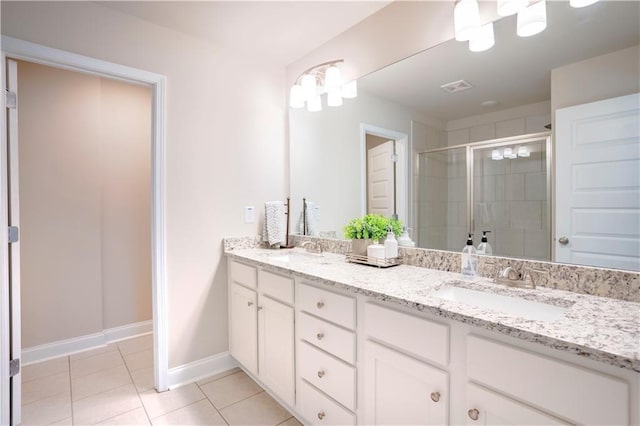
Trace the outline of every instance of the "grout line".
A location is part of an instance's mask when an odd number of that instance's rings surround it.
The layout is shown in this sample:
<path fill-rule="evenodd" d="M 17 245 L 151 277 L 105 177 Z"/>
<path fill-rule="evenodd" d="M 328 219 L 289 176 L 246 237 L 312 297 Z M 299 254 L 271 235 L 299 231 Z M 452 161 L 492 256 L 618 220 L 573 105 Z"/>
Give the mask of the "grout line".
<path fill-rule="evenodd" d="M 140 404 L 144 411 L 148 421 L 150 425 L 152 424 L 151 419 L 142 399 L 139 391 L 136 385 L 130 370 L 119 347 L 119 346 L 116 345 L 119 353 L 121 357 L 131 380 L 131 382 L 135 390 L 137 395 L 140 402 Z"/>
<path fill-rule="evenodd" d="M 136 407 L 129 410 L 125 412 L 121 413 L 120 413 L 108 418 L 100 420 L 98 423 L 94 423 L 97 425 L 106 422 L 115 418 L 132 412 L 142 407 Z"/>
<path fill-rule="evenodd" d="M 283 424 L 287 422 L 293 418 L 294 418 L 293 414 L 292 416 L 288 418 L 282 422 L 275 426 L 281 426 Z M 290 412 L 289 414 L 291 414 Z"/>
<path fill-rule="evenodd" d="M 230 407 L 239 403 L 245 401 L 262 393 L 265 393 L 264 388 L 263 390 L 260 386 L 261 391 L 246 397 L 242 399 L 227 405 L 221 408 L 221 410 Z"/>
<path fill-rule="evenodd" d="M 196 382 L 194 382 L 201 392 L 205 395 L 205 399 L 209 402 L 214 409 L 220 416 L 227 425 L 229 425 L 229 423 L 227 420 L 220 411 L 213 403 L 209 398 L 207 394 L 202 389 L 200 385 Z M 206 384 L 211 383 L 217 380 L 214 380 Z"/>
<path fill-rule="evenodd" d="M 72 385 L 71 372 L 71 359 L 69 355 L 67 358 L 68 363 L 69 385 L 70 406 L 71 412 L 71 418 L 72 426 L 75 425 L 74 410 L 73 389 Z"/>

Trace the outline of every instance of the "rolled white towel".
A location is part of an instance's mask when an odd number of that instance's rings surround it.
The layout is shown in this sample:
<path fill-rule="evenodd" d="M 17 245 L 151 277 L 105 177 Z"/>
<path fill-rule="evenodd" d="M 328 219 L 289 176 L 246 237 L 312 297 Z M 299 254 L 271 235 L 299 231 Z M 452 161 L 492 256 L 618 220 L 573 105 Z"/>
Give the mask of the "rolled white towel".
<path fill-rule="evenodd" d="M 263 230 L 263 240 L 268 243 L 269 246 L 274 246 L 282 244 L 286 241 L 286 218 L 284 201 L 271 201 L 265 203 L 265 214 Z"/>

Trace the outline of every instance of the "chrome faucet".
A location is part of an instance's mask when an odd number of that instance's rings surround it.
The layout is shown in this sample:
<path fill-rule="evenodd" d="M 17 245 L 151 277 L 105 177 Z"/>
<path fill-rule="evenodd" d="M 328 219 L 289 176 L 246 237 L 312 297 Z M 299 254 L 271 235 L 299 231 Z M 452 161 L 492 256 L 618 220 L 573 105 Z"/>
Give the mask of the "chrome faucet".
<path fill-rule="evenodd" d="M 487 263 L 490 265 L 496 265 L 496 271 L 493 278 L 493 282 L 496 283 L 514 287 L 536 289 L 540 275 L 548 275 L 547 271 L 527 267 L 523 267 L 521 272 L 514 267 L 508 266 L 502 270 L 499 264 L 491 263 Z"/>
<path fill-rule="evenodd" d="M 304 248 L 307 252 L 321 254 L 323 253 L 322 247 L 320 243 L 321 242 L 311 241 L 305 241 L 301 244 L 301 248 Z"/>

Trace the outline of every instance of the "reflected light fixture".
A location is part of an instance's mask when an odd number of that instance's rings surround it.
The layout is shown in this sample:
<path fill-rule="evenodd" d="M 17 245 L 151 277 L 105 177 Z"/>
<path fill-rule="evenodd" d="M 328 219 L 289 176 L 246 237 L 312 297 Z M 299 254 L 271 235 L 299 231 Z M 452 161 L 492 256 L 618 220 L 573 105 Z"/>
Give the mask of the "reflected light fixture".
<path fill-rule="evenodd" d="M 528 157 L 530 156 L 530 152 L 528 148 L 525 146 L 521 146 L 517 148 L 517 156 L 520 157 Z"/>
<path fill-rule="evenodd" d="M 589 6 L 597 2 L 599 0 L 570 0 L 569 2 L 571 7 L 578 8 Z"/>
<path fill-rule="evenodd" d="M 335 60 L 320 64 L 309 69 L 300 75 L 290 90 L 289 104 L 291 108 L 302 108 L 306 104 L 308 112 L 316 112 L 322 110 L 322 95 L 327 94 L 327 105 L 331 107 L 341 106 L 343 103 L 343 98 L 355 98 L 357 95 L 357 85 L 356 80 L 343 84 L 340 70 L 337 65 L 344 60 Z"/>
<path fill-rule="evenodd" d="M 491 22 L 483 26 L 482 26 L 477 30 L 469 41 L 469 47 L 470 51 L 475 52 L 481 52 L 490 49 L 495 43 L 493 22 Z"/>
<path fill-rule="evenodd" d="M 503 158 L 503 156 L 499 149 L 493 149 L 491 158 L 493 159 L 491 160 L 502 160 Z"/>
<path fill-rule="evenodd" d="M 480 26 L 479 6 L 478 5 L 477 0 L 457 0 L 457 1 L 454 7 L 454 20 L 455 38 L 459 41 L 467 41 L 471 39 Z"/>
<path fill-rule="evenodd" d="M 519 12 L 527 6 L 530 0 L 497 0 L 497 13 L 501 16 L 509 16 L 515 14 Z"/>
<path fill-rule="evenodd" d="M 517 14 L 517 35 L 521 37 L 527 37 L 532 36 L 541 32 L 547 27 L 546 4 L 546 0 L 541 0 L 528 6 Z"/>

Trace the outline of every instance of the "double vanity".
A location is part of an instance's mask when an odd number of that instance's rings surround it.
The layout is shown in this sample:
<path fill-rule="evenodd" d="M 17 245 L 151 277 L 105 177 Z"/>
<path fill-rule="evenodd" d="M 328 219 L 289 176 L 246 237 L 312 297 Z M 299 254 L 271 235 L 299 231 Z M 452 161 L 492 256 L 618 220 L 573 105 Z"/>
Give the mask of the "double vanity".
<path fill-rule="evenodd" d="M 418 424 L 524 425 L 577 424 L 636 425 L 640 423 L 640 304 L 632 302 L 541 287 L 535 289 L 511 288 L 480 277 L 467 282 L 457 273 L 406 265 L 385 269 L 347 263 L 343 255 L 331 253 L 315 254 L 299 248 L 285 250 L 233 247 L 225 246 L 228 263 L 230 352 L 243 369 L 305 424 L 349 425 Z"/>

